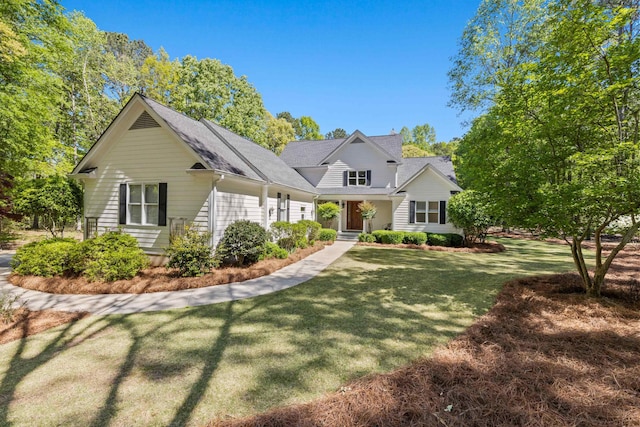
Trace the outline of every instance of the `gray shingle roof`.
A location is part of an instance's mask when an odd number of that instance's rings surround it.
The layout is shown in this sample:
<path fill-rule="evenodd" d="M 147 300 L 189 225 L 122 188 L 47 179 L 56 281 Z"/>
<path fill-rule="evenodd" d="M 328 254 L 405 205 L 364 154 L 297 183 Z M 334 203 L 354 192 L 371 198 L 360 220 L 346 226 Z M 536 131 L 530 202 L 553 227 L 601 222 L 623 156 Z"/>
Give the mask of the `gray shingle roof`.
<path fill-rule="evenodd" d="M 303 167 L 318 166 L 326 157 L 343 143 L 347 138 L 339 139 L 311 141 L 293 141 L 287 144 L 280 156 L 290 167 Z M 394 135 L 374 136 L 366 137 L 372 142 L 376 144 L 391 156 L 397 160 L 402 159 L 402 136 L 398 134 Z"/>
<path fill-rule="evenodd" d="M 253 170 L 247 164 L 202 123 L 161 104 L 149 98 L 140 95 L 146 104 L 166 122 L 169 127 L 205 161 L 209 167 L 215 170 L 227 172 L 257 180 L 263 179 Z"/>
<path fill-rule="evenodd" d="M 232 132 L 219 125 L 204 119 L 204 121 L 207 125 L 222 136 L 240 155 L 254 166 L 264 178 L 271 182 L 286 186 L 295 188 L 310 192 L 316 192 L 315 188 L 305 179 L 298 173 L 290 167 L 280 158 L 274 153 L 255 143 Z"/>
<path fill-rule="evenodd" d="M 402 186 L 417 173 L 429 164 L 439 171 L 453 182 L 457 184 L 457 182 L 450 156 L 434 156 L 432 157 L 404 158 L 402 163 L 398 168 L 398 187 Z"/>
<path fill-rule="evenodd" d="M 160 116 L 184 142 L 188 144 L 207 164 L 210 168 L 243 176 L 260 181 L 268 181 L 309 192 L 316 192 L 313 186 L 272 152 L 259 145 L 207 120 L 197 121 L 187 116 L 146 97 L 140 96 L 150 108 Z"/>

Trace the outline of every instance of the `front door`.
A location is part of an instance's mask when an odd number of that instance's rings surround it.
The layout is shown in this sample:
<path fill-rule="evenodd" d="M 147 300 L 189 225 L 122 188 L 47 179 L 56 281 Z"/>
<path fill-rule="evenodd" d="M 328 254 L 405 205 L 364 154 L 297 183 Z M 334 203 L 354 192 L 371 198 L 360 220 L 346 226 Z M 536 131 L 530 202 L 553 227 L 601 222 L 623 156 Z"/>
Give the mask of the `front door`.
<path fill-rule="evenodd" d="M 358 205 L 362 201 L 347 201 L 347 230 L 356 230 L 361 231 L 363 228 L 363 219 Z"/>

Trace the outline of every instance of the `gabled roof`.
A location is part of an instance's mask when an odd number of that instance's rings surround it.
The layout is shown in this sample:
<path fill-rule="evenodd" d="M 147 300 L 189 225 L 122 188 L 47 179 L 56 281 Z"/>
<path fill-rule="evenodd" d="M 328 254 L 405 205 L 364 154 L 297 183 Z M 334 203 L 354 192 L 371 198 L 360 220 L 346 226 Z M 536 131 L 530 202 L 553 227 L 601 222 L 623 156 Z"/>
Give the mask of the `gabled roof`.
<path fill-rule="evenodd" d="M 393 191 L 399 191 L 415 178 L 428 168 L 431 168 L 454 185 L 459 188 L 450 156 L 433 156 L 431 157 L 404 158 L 402 164 L 398 166 L 398 187 Z"/>
<path fill-rule="evenodd" d="M 398 134 L 394 135 L 374 136 L 367 137 L 359 131 L 356 131 L 347 138 L 328 140 L 306 141 L 293 141 L 287 144 L 280 156 L 288 165 L 295 168 L 319 166 L 333 153 L 340 149 L 341 147 L 357 138 L 363 139 L 371 143 L 390 158 L 398 162 L 404 161 L 402 158 L 402 136 Z"/>
<path fill-rule="evenodd" d="M 309 192 L 316 192 L 315 188 L 305 179 L 298 173 L 290 167 L 280 158 L 276 154 L 253 142 L 234 133 L 219 125 L 207 120 L 201 120 L 207 127 L 219 136 L 250 165 L 267 181 L 289 187 L 300 189 Z"/>
<path fill-rule="evenodd" d="M 272 152 L 216 124 L 206 120 L 197 121 L 189 117 L 140 94 L 135 94 L 108 128 L 113 127 L 131 103 L 141 102 L 152 115 L 151 119 L 159 119 L 182 141 L 186 144 L 201 162 L 205 169 L 223 173 L 228 173 L 247 178 L 255 181 L 273 183 L 308 192 L 317 193 L 314 187 L 300 175 L 288 166 L 277 156 Z M 76 167 L 73 173 L 78 173 L 86 163 L 86 159 L 92 155 L 93 147 Z M 105 132 L 93 146 L 96 146 L 102 142 Z"/>

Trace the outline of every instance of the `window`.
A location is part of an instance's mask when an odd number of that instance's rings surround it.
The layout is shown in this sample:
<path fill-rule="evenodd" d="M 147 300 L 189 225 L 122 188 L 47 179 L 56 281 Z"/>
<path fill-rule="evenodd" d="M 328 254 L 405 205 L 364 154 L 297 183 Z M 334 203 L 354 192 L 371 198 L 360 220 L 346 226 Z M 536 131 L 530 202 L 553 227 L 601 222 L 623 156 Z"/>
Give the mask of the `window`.
<path fill-rule="evenodd" d="M 409 203 L 409 223 L 446 224 L 446 201 L 417 201 L 411 200 Z"/>
<path fill-rule="evenodd" d="M 129 184 L 128 211 L 128 224 L 153 225 L 157 225 L 158 221 L 159 189 L 157 184 Z"/>
<path fill-rule="evenodd" d="M 85 217 L 85 221 L 84 238 L 85 239 L 96 237 L 97 237 L 98 233 L 98 217 Z"/>
<path fill-rule="evenodd" d="M 415 222 L 418 223 L 425 223 L 426 221 L 426 202 L 422 201 L 417 201 L 415 207 Z"/>
<path fill-rule="evenodd" d="M 305 218 L 305 213 L 306 209 L 305 206 L 301 206 L 300 209 L 301 216 L 301 220 L 304 220 Z"/>
<path fill-rule="evenodd" d="M 278 207 L 277 212 L 277 221 L 290 221 L 290 195 L 287 194 L 284 198 L 281 193 L 277 193 L 277 203 Z"/>
<path fill-rule="evenodd" d="M 345 171 L 346 177 L 347 177 L 346 184 L 349 186 L 369 186 L 371 181 L 371 170 L 359 170 L 357 171 L 353 170 L 351 171 Z"/>
<path fill-rule="evenodd" d="M 428 222 L 431 223 L 438 223 L 439 221 L 439 202 L 437 201 L 429 201 L 428 204 Z"/>

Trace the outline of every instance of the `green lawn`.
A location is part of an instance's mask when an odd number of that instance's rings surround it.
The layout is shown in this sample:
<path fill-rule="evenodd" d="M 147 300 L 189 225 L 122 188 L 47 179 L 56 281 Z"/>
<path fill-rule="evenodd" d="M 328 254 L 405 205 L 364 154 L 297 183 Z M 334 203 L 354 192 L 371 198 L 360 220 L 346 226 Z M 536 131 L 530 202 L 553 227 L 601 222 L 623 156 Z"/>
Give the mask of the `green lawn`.
<path fill-rule="evenodd" d="M 250 414 L 276 406 L 309 400 L 336 389 L 347 381 L 371 373 L 388 371 L 427 354 L 465 329 L 479 315 L 489 309 L 503 282 L 518 276 L 571 270 L 572 264 L 568 247 L 506 238 L 507 252 L 496 254 L 470 254 L 355 247 L 314 280 L 285 291 L 249 300 L 203 307 L 135 315 L 93 317 L 19 341 L 0 346 L 0 425 L 42 426 L 51 425 L 79 426 L 201 424 L 212 418 Z"/>

